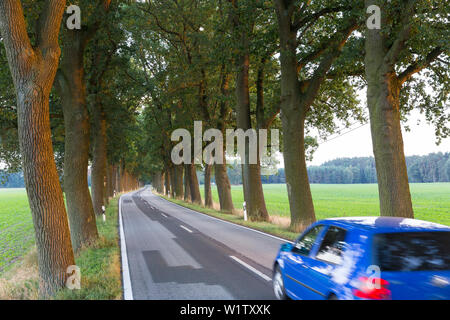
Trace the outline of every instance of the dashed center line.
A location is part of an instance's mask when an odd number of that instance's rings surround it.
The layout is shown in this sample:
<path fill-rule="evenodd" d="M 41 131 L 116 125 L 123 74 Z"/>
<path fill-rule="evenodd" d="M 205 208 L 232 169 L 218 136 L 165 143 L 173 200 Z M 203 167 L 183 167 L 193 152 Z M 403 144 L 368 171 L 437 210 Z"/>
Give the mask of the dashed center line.
<path fill-rule="evenodd" d="M 267 281 L 271 281 L 271 278 L 266 275 L 263 273 L 254 268 L 241 260 L 233 256 L 230 256 L 230 258 L 234 260 L 254 273 L 262 278 Z"/>
<path fill-rule="evenodd" d="M 193 231 L 182 225 L 179 226 L 190 233 L 193 233 Z"/>
<path fill-rule="evenodd" d="M 161 215 L 166 218 L 168 218 L 168 216 L 161 212 Z"/>

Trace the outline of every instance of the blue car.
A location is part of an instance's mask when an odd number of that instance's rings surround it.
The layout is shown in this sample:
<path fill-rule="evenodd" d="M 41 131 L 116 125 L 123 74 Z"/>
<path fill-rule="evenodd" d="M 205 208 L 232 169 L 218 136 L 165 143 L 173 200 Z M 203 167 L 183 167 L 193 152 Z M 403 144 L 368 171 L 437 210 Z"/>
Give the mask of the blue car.
<path fill-rule="evenodd" d="M 433 300 L 450 299 L 450 227 L 429 222 L 411 219 L 380 217 L 359 217 L 357 218 L 339 218 L 320 221 L 310 226 L 295 242 L 282 245 L 274 263 L 273 276 L 273 287 L 277 299 L 287 299 L 318 300 L 322 299 L 339 300 Z"/>

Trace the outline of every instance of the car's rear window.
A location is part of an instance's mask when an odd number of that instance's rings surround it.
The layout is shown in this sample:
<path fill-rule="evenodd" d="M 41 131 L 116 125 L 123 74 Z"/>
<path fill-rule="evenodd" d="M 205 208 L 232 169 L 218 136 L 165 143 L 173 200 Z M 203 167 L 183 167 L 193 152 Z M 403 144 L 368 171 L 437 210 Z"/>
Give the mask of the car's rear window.
<path fill-rule="evenodd" d="M 408 233 L 396 233 L 380 234 L 376 235 L 374 239 L 375 257 L 376 263 L 381 269 L 381 271 L 435 271 L 450 270 L 450 232 L 418 232 Z"/>

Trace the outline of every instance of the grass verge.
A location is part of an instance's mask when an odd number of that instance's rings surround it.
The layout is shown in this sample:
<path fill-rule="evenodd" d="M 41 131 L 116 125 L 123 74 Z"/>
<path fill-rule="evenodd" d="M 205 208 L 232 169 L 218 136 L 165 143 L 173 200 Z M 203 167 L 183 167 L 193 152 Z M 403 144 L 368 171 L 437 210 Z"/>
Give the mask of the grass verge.
<path fill-rule="evenodd" d="M 163 195 L 159 194 L 162 198 L 179 205 L 214 217 L 223 220 L 240 225 L 260 231 L 288 240 L 295 240 L 299 234 L 291 231 L 288 228 L 281 226 L 268 222 L 256 222 L 246 221 L 240 216 L 234 214 L 230 214 L 226 213 L 213 209 L 207 208 L 203 206 L 186 202 L 182 200 L 173 199 Z"/>
<path fill-rule="evenodd" d="M 55 295 L 54 299 L 59 300 L 117 300 L 122 298 L 121 270 L 118 227 L 118 197 L 111 200 L 106 209 L 106 223 L 102 219 L 98 219 L 97 223 L 99 234 L 99 238 L 97 242 L 90 247 L 82 249 L 76 256 L 76 263 L 81 271 L 81 290 L 72 290 L 66 289 L 62 290 Z M 38 286 L 39 280 L 37 266 L 36 250 L 34 248 L 23 260 L 6 273 L 0 279 L 0 300 L 33 300 L 38 299 Z"/>

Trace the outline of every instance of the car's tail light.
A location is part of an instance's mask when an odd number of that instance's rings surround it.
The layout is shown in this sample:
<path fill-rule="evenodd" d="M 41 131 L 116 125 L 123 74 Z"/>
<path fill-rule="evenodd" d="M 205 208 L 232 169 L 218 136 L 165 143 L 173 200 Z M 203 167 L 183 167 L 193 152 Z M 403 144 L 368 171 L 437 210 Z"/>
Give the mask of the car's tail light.
<path fill-rule="evenodd" d="M 377 300 L 391 300 L 391 292 L 388 288 L 389 282 L 383 279 L 379 278 L 374 278 L 362 277 L 358 280 L 360 280 L 360 284 L 358 288 L 353 290 L 353 294 L 357 297 L 364 299 Z"/>

